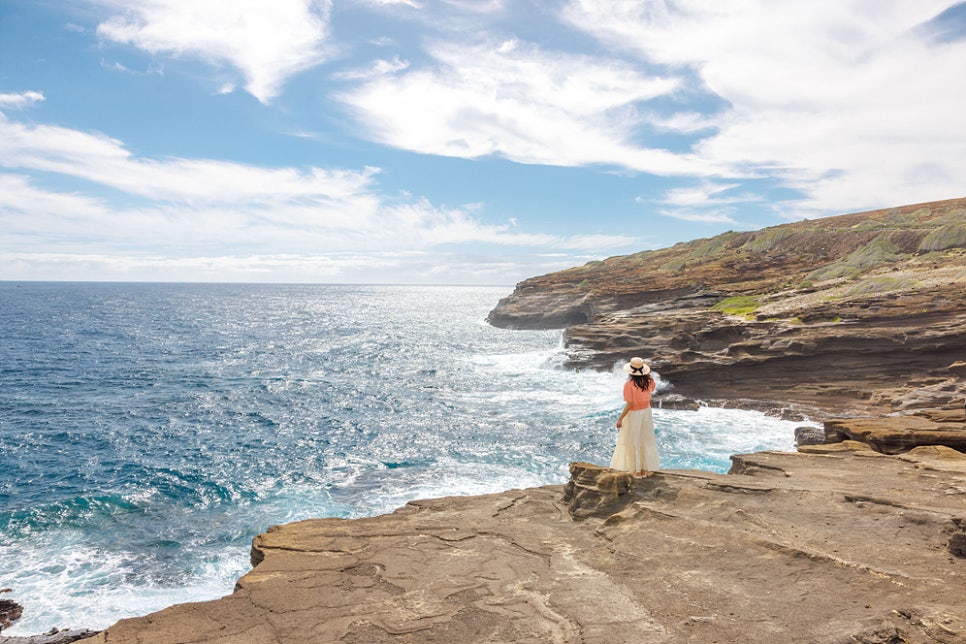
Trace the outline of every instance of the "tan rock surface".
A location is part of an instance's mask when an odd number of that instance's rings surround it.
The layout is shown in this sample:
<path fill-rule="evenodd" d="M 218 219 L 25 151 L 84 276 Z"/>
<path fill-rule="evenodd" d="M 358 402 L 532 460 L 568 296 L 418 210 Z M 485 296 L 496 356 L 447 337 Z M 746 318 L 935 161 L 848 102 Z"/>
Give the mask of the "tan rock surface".
<path fill-rule="evenodd" d="M 937 410 L 920 414 L 901 416 L 832 419 L 825 421 L 826 442 L 835 442 L 841 440 L 851 440 L 860 441 L 867 444 L 877 451 L 889 454 L 897 454 L 922 446 L 943 446 L 966 453 L 966 419 L 962 410 L 941 411 Z"/>
<path fill-rule="evenodd" d="M 274 528 L 254 541 L 252 572 L 241 579 L 234 594 L 221 600 L 176 606 L 146 617 L 121 621 L 88 644 L 217 642 L 271 644 L 279 642 L 744 642 L 879 642 L 950 643 L 966 641 L 966 466 L 942 448 L 920 448 L 900 457 L 851 450 L 824 454 L 764 453 L 734 457 L 733 475 L 671 470 L 641 479 L 588 464 L 572 464 L 572 481 L 565 488 L 552 487 L 415 502 L 390 515 L 359 520 L 317 519 Z"/>

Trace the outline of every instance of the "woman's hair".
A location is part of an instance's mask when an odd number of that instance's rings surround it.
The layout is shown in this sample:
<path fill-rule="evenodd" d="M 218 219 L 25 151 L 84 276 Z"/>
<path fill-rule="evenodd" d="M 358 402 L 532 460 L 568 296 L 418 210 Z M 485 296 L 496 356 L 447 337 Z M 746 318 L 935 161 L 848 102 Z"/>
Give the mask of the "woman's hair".
<path fill-rule="evenodd" d="M 644 391 L 649 390 L 650 386 L 652 380 L 650 376 L 646 374 L 640 375 L 636 374 L 632 374 L 630 378 L 634 383 L 637 387 Z"/>

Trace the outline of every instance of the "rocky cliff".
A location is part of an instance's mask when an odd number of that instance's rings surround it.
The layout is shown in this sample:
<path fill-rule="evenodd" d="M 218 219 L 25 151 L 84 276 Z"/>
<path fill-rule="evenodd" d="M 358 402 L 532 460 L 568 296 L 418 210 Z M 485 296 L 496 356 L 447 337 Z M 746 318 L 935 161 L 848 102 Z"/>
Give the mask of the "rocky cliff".
<path fill-rule="evenodd" d="M 142 618 L 124 620 L 86 642 L 90 644 L 212 643 L 259 644 L 319 642 L 412 643 L 492 642 L 535 643 L 693 642 L 964 643 L 966 632 L 966 455 L 944 447 L 919 447 L 901 456 L 882 455 L 859 442 L 808 447 L 813 453 L 764 453 L 736 456 L 729 476 L 695 471 L 665 471 L 643 479 L 588 464 L 574 463 L 568 485 L 411 503 L 391 515 L 356 520 L 320 519 L 279 526 L 254 539 L 252 555 L 253 570 L 239 581 L 235 593 L 221 600 L 176 606 Z"/>
<path fill-rule="evenodd" d="M 565 337 L 571 367 L 609 368 L 634 354 L 652 358 L 657 371 L 685 396 L 723 403 L 782 408 L 809 414 L 887 412 L 952 405 L 966 396 L 966 235 L 966 198 L 792 223 L 752 232 L 731 232 L 658 250 L 617 257 L 526 280 L 494 309 L 488 319 L 493 325 L 516 328 L 566 328 Z"/>

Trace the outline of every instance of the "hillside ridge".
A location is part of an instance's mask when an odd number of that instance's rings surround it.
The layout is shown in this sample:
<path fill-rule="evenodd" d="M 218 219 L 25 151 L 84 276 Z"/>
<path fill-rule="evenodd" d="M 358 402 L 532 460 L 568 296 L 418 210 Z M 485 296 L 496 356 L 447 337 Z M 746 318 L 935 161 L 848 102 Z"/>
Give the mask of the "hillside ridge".
<path fill-rule="evenodd" d="M 650 357 L 658 371 L 683 395 L 730 404 L 786 408 L 803 405 L 808 414 L 886 412 L 949 405 L 966 393 L 959 381 L 966 372 L 952 357 L 966 355 L 966 197 L 790 223 L 751 232 L 731 232 L 630 255 L 616 257 L 525 280 L 489 314 L 489 323 L 506 328 L 564 328 L 570 367 L 607 369 L 632 354 Z"/>

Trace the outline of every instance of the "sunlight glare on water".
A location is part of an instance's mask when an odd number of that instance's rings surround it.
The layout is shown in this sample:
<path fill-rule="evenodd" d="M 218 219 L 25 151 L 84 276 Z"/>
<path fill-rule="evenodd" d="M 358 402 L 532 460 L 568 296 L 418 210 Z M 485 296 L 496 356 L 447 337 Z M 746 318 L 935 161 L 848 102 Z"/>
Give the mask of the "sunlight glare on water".
<path fill-rule="evenodd" d="M 512 331 L 493 328 L 483 321 L 490 308 L 509 290 L 501 287 L 430 287 L 0 283 L 4 307 L 0 326 L 0 581 L 25 608 L 23 619 L 4 635 L 39 633 L 54 627 L 103 628 L 124 617 L 146 613 L 179 602 L 211 599 L 230 593 L 236 579 L 247 571 L 251 538 L 271 525 L 311 517 L 360 517 L 389 512 L 415 498 L 484 493 L 566 482 L 570 461 L 608 462 L 614 445 L 624 373 L 564 370 L 561 331 Z M 704 409 L 696 412 L 654 410 L 663 468 L 700 468 L 726 472 L 733 452 L 792 448 L 794 423 L 736 410 Z"/>

